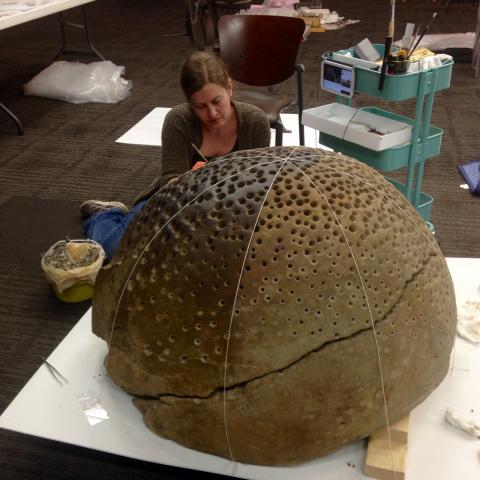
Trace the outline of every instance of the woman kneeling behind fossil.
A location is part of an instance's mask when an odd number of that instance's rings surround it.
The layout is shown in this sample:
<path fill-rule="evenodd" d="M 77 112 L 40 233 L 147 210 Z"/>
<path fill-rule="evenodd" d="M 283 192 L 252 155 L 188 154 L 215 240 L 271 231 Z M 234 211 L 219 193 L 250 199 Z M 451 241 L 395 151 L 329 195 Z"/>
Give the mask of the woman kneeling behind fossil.
<path fill-rule="evenodd" d="M 188 101 L 171 109 L 166 116 L 162 131 L 162 150 L 160 166 L 160 174 L 145 191 L 136 197 L 134 206 L 130 211 L 122 202 L 89 200 L 81 204 L 81 213 L 86 220 L 84 226 L 86 236 L 102 245 L 106 253 L 107 259 L 111 259 L 129 223 L 151 197 L 166 184 L 188 171 L 200 168 L 205 164 L 205 160 L 224 155 L 234 151 L 266 147 L 270 146 L 270 129 L 267 117 L 261 110 L 254 106 L 232 100 L 232 82 L 223 62 L 213 54 L 204 52 L 195 52 L 186 59 L 181 70 L 181 87 Z"/>

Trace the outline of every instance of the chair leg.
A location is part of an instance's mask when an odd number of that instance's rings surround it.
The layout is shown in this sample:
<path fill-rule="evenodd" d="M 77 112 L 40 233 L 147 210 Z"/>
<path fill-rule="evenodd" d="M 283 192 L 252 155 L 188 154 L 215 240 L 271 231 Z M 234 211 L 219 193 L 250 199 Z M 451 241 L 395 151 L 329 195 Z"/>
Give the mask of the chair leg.
<path fill-rule="evenodd" d="M 24 131 L 21 123 L 19 119 L 1 102 L 0 103 L 0 110 L 3 110 L 15 123 L 17 127 L 17 130 L 19 135 L 23 135 Z"/>
<path fill-rule="evenodd" d="M 275 129 L 275 146 L 282 146 L 283 144 L 283 125 L 279 122 L 277 122 Z"/>
<path fill-rule="evenodd" d="M 303 86 L 302 75 L 304 71 L 304 66 L 300 64 L 295 65 L 297 80 L 297 92 L 298 96 L 297 101 L 298 109 L 299 131 L 299 140 L 300 146 L 304 146 L 305 144 L 304 131 L 304 127 L 302 123 L 303 103 Z"/>
<path fill-rule="evenodd" d="M 301 112 L 299 112 L 299 140 L 300 146 L 304 146 L 305 144 L 305 139 L 304 126 L 302 123 L 302 119 Z"/>

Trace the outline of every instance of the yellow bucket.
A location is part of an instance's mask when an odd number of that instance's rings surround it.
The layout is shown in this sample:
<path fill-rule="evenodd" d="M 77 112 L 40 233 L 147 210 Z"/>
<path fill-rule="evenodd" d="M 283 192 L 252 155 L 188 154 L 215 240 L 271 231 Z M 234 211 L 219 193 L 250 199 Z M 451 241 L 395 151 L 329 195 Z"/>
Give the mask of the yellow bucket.
<path fill-rule="evenodd" d="M 55 285 L 52 285 L 55 295 L 61 300 L 68 303 L 75 303 L 85 301 L 91 299 L 93 296 L 94 289 L 92 285 L 86 284 L 79 284 L 71 287 L 60 293 Z"/>
<path fill-rule="evenodd" d="M 42 256 L 41 267 L 50 283 L 57 298 L 65 302 L 72 303 L 81 302 L 92 298 L 94 290 L 93 286 L 98 272 L 102 265 L 105 257 L 105 253 L 102 247 L 98 243 L 91 240 L 67 240 L 60 241 L 55 244 Z"/>

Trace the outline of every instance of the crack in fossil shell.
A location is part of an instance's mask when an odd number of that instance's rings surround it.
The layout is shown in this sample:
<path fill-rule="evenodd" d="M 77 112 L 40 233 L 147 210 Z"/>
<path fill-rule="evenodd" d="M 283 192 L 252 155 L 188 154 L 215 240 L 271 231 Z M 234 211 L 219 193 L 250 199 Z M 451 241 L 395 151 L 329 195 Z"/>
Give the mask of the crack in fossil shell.
<path fill-rule="evenodd" d="M 437 258 L 438 255 L 434 252 L 430 252 L 428 256 L 422 261 L 422 266 L 407 279 L 405 281 L 403 288 L 399 289 L 399 293 L 383 316 L 375 321 L 375 325 L 379 325 L 388 320 L 388 317 L 401 301 L 408 286 L 424 271 L 425 267 L 432 258 Z M 276 372 L 280 372 L 300 361 L 311 353 L 317 352 L 327 345 L 331 343 L 348 339 L 355 335 L 371 329 L 371 326 L 359 330 L 348 336 L 323 342 L 320 346 L 311 350 L 292 362 L 286 366 L 269 372 L 263 375 L 252 378 L 238 384 L 246 383 Z M 145 350 L 146 347 L 135 343 L 130 336 L 131 343 L 127 344 L 122 344 L 122 348 L 115 344 L 115 351 L 111 351 L 110 354 L 127 353 L 130 349 Z M 227 366 L 254 367 L 268 368 L 266 365 L 247 363 L 229 362 Z M 173 361 L 163 357 L 162 361 L 172 364 L 183 365 L 181 361 Z M 126 331 L 128 330 L 119 325 L 115 327 L 115 331 Z M 223 362 L 214 362 L 210 361 L 209 363 L 215 365 L 223 365 Z M 200 360 L 201 356 L 197 357 L 190 357 L 190 360 Z M 172 393 L 167 393 L 163 394 L 159 394 L 159 396 L 165 395 L 176 396 Z M 227 388 L 235 388 L 235 385 L 231 385 Z M 211 394 L 207 396 L 198 398 L 208 398 Z M 211 392 L 216 392 L 216 389 Z"/>
<path fill-rule="evenodd" d="M 312 349 L 288 364 L 278 369 L 272 370 L 262 375 L 256 376 L 235 384 L 226 387 L 220 386 L 212 390 L 210 394 L 202 396 L 177 395 L 173 393 L 159 393 L 158 396 L 143 396 L 135 395 L 135 399 L 141 399 L 162 400 L 162 398 L 176 398 L 198 400 L 208 400 L 218 394 L 244 388 L 249 383 L 283 372 L 306 359 L 310 355 L 315 354 L 326 348 L 330 345 L 336 343 L 344 342 L 352 338 L 358 337 L 366 332 L 373 332 L 371 325 L 370 326 L 360 329 L 349 335 L 338 339 L 333 339 L 325 342 L 316 348 Z M 382 318 L 375 321 L 376 326 L 389 321 L 389 316 L 395 309 L 402 300 L 407 287 L 424 271 L 426 266 L 432 259 L 437 257 L 437 253 L 431 253 L 422 261 L 422 265 L 410 278 L 406 280 L 405 285 L 399 296 Z M 228 363 L 227 367 L 236 366 L 251 366 L 255 367 L 258 365 Z M 143 347 L 136 346 L 138 349 Z M 219 366 L 222 363 L 218 362 Z"/>

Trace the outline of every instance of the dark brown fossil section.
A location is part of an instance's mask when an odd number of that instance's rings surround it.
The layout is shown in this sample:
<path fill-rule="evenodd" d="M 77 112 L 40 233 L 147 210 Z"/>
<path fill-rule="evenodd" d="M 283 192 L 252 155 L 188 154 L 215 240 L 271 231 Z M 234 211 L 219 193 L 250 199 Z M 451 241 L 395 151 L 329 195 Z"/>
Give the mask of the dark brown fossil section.
<path fill-rule="evenodd" d="M 391 423 L 406 414 L 438 385 L 446 373 L 455 332 L 456 314 L 453 286 L 443 256 L 424 222 L 402 195 L 379 174 L 363 164 L 345 156 L 309 148 L 278 147 L 230 154 L 182 177 L 159 192 L 132 223 L 113 261 L 98 274 L 93 307 L 93 331 L 110 343 L 106 366 L 113 380 L 134 396 L 149 429 L 186 446 L 248 463 L 280 465 L 300 463 L 328 453 L 353 440 L 362 438 L 386 423 L 385 404 Z"/>

